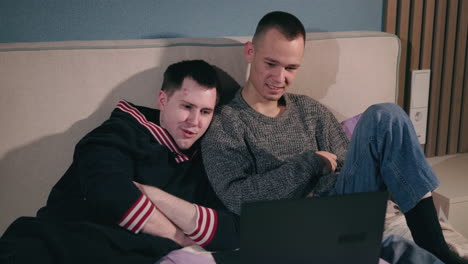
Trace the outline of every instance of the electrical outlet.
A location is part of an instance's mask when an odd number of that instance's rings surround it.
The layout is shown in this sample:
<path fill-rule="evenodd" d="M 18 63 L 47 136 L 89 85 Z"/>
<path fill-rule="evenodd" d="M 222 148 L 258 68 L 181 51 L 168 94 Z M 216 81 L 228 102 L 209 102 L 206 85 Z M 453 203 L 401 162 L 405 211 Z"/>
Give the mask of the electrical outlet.
<path fill-rule="evenodd" d="M 420 144 L 425 144 L 426 140 L 426 136 L 427 120 L 428 108 L 426 107 L 422 107 L 424 108 L 414 108 L 410 109 L 410 118 L 412 122 L 417 136 Z"/>

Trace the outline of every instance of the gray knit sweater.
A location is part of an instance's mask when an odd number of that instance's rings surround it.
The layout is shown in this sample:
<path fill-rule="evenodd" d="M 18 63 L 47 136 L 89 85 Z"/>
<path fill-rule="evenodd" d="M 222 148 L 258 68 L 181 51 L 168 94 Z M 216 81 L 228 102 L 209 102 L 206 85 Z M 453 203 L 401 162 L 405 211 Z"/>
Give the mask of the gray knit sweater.
<path fill-rule="evenodd" d="M 307 96 L 291 94 L 285 94 L 283 98 L 287 108 L 280 116 L 273 118 L 262 115 L 251 108 L 244 100 L 239 91 L 230 103 L 221 107 L 217 111 L 210 127 L 202 142 L 202 154 L 208 177 L 216 193 L 227 207 L 235 213 L 240 214 L 241 204 L 248 201 L 268 200 L 303 197 L 313 189 L 322 174 L 323 168 L 321 159 L 313 153 L 321 149 L 338 155 L 338 167 L 342 166 L 349 141 L 343 131 L 341 126 L 332 113 L 319 103 Z"/>

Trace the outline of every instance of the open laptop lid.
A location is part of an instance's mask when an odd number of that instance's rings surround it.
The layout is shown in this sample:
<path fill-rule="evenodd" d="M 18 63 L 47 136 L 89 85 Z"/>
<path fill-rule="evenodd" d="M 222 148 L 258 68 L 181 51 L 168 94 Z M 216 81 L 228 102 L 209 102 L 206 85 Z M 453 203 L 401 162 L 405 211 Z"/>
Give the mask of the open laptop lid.
<path fill-rule="evenodd" d="M 246 203 L 242 206 L 241 217 L 241 257 L 242 263 L 350 263 L 373 264 L 378 263 L 380 252 L 380 246 L 383 232 L 388 193 L 384 192 L 373 192 L 369 193 L 360 193 L 338 196 L 289 200 L 266 201 Z"/>

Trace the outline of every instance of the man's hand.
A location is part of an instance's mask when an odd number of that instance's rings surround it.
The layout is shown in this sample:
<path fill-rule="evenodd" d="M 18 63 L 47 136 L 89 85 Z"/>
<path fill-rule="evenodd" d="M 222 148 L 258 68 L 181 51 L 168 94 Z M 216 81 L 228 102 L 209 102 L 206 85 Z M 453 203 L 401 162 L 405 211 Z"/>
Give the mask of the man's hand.
<path fill-rule="evenodd" d="M 156 187 L 133 182 L 138 189 L 145 195 L 147 196 L 160 214 L 179 229 L 187 233 L 192 233 L 196 229 L 197 225 L 197 218 L 198 214 L 197 209 L 195 205 L 170 194 Z"/>
<path fill-rule="evenodd" d="M 183 247 L 190 246 L 196 244 L 191 239 L 187 237 L 181 229 L 177 226 L 161 212 L 159 208 L 155 205 L 155 210 L 150 218 L 143 228 L 142 232 L 156 236 L 164 237 L 172 240 L 178 244 Z M 148 193 L 151 187 L 135 182 L 133 182 L 139 189 L 142 193 L 148 197 Z"/>
<path fill-rule="evenodd" d="M 322 160 L 323 166 L 323 175 L 326 175 L 330 173 L 335 171 L 337 167 L 337 157 L 335 154 L 325 151 L 318 151 L 314 153 L 319 156 Z"/>
<path fill-rule="evenodd" d="M 142 232 L 152 235 L 167 238 L 172 240 L 178 244 L 182 247 L 193 245 L 195 244 L 191 239 L 186 236 L 183 232 L 168 219 L 156 208 L 155 211 L 151 216 L 147 223 L 143 226 Z"/>

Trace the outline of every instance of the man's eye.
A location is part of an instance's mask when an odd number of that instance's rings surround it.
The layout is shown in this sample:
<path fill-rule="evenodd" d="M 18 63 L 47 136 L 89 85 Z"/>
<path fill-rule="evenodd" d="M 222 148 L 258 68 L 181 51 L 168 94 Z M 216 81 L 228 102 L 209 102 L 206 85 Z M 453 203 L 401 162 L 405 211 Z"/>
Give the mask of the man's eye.
<path fill-rule="evenodd" d="M 183 105 L 183 108 L 187 109 L 191 109 L 192 106 L 190 105 Z"/>
<path fill-rule="evenodd" d="M 276 65 L 274 63 L 266 62 L 265 62 L 268 66 L 272 67 Z"/>
<path fill-rule="evenodd" d="M 207 115 L 211 114 L 212 111 L 208 110 L 203 110 L 200 112 L 204 115 Z"/>

